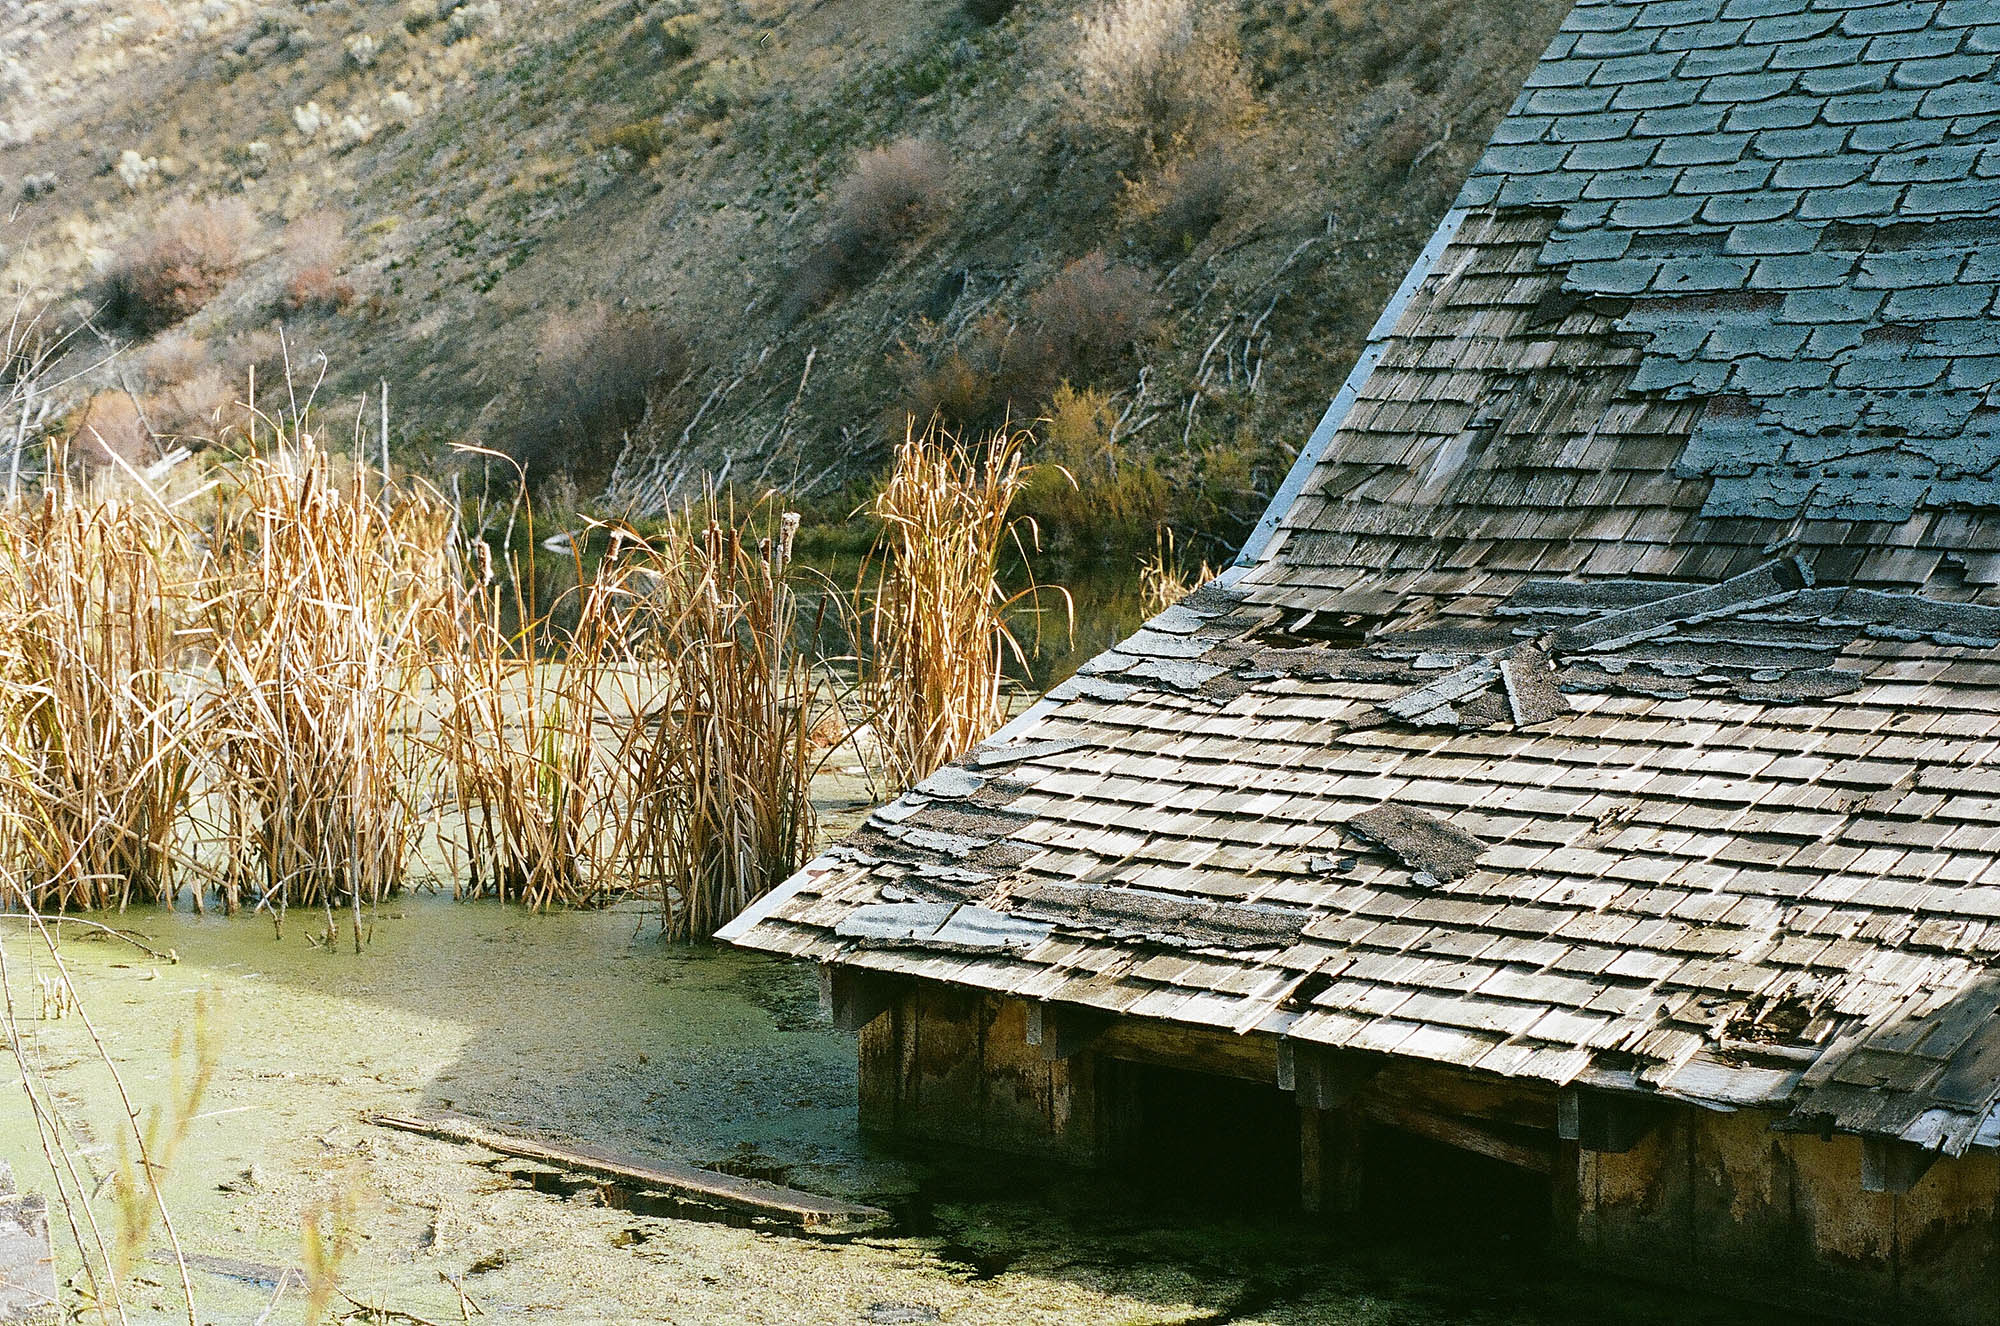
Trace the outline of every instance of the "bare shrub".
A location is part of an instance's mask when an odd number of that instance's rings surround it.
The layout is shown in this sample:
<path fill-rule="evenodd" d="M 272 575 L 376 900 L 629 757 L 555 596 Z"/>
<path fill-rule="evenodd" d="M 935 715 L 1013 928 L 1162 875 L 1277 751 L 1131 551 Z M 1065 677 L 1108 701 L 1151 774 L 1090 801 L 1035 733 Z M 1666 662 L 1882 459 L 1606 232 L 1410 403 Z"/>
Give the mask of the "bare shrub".
<path fill-rule="evenodd" d="M 156 330 L 183 320 L 209 303 L 240 270 L 252 224 L 248 208 L 233 200 L 171 207 L 151 230 L 130 244 L 118 257 L 108 277 L 107 302 L 109 313 L 142 330 Z"/>
<path fill-rule="evenodd" d="M 1011 340 L 1006 358 L 1008 378 L 1017 385 L 1014 395 L 1045 401 L 1062 382 L 1080 384 L 1097 381 L 1128 360 L 1134 343 L 1145 332 L 1158 307 L 1146 275 L 1131 267 L 1112 262 L 1100 252 L 1076 260 L 1043 283 L 1030 295 L 1022 322 L 1022 332 Z"/>
<path fill-rule="evenodd" d="M 97 393 L 88 399 L 77 415 L 69 432 L 70 459 L 87 468 L 116 463 L 114 459 L 142 467 L 155 457 L 153 437 L 139 403 L 127 391 L 108 390 Z"/>
<path fill-rule="evenodd" d="M 509 449 L 532 483 L 559 476 L 597 476 L 608 472 L 630 430 L 641 422 L 660 389 L 681 379 L 690 365 L 690 349 L 683 338 L 644 312 L 614 312 L 602 305 L 591 305 L 577 312 L 551 316 L 541 331 L 524 409 Z"/>
<path fill-rule="evenodd" d="M 1131 185 L 1127 191 L 1126 206 L 1155 252 L 1165 255 L 1183 253 L 1199 243 L 1229 211 L 1241 193 L 1243 167 L 1236 150 L 1216 146 L 1184 160 L 1173 161 L 1157 173 Z"/>
<path fill-rule="evenodd" d="M 1149 155 L 1162 155 L 1242 125 L 1254 114 L 1255 104 L 1231 18 L 1211 0 L 1109 0 L 1096 14 L 1080 18 L 1069 91 L 1077 111 L 1093 127 L 1123 136 L 1136 148 Z"/>
<path fill-rule="evenodd" d="M 977 23 L 984 25 L 991 25 L 1006 17 L 1016 6 L 1019 0 L 963 0 L 962 7 L 967 16 Z"/>
<path fill-rule="evenodd" d="M 999 428 L 1008 419 L 1037 415 L 1063 384 L 1082 386 L 1103 380 L 1128 362 L 1135 342 L 1148 331 L 1158 305 L 1145 274 L 1096 252 L 1072 263 L 1042 283 L 1028 297 L 1018 322 L 993 314 L 977 323 L 961 344 L 950 345 L 934 355 L 906 347 L 898 364 L 904 385 L 898 407 L 888 421 L 893 431 L 936 418 L 952 429 Z"/>
<path fill-rule="evenodd" d="M 829 231 L 807 256 L 794 277 L 787 303 L 787 317 L 823 306 L 840 291 L 864 283 L 886 264 L 897 248 L 916 238 L 940 219 L 945 212 L 949 169 L 943 155 L 929 143 L 907 138 L 862 153 L 835 195 Z"/>

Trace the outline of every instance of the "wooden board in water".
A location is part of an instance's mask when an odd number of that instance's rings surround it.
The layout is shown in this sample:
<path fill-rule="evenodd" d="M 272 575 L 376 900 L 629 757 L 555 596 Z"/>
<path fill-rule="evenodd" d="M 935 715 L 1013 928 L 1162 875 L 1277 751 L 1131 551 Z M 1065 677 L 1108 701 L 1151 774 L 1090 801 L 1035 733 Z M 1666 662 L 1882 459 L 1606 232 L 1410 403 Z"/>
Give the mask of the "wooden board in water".
<path fill-rule="evenodd" d="M 749 1216 L 813 1234 L 846 1235 L 876 1230 L 891 1223 L 891 1215 L 880 1208 L 828 1198 L 766 1182 L 686 1165 L 618 1155 L 594 1148 L 559 1145 L 512 1128 L 457 1115 L 412 1116 L 370 1112 L 363 1120 L 377 1126 L 478 1147 L 504 1155 L 536 1161 L 565 1170 L 607 1179 L 624 1186 L 660 1193 L 691 1204 Z"/>

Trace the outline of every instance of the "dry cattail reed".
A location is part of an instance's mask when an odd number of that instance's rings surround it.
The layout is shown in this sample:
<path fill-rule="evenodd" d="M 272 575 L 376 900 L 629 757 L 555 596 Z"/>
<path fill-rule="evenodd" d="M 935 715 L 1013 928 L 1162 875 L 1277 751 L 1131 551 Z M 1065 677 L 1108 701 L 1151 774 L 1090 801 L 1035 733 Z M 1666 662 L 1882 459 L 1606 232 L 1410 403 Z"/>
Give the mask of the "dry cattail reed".
<path fill-rule="evenodd" d="M 232 899 L 244 883 L 276 908 L 374 902 L 400 886 L 415 834 L 428 763 L 423 745 L 412 738 L 429 641 L 423 636 L 452 580 L 452 512 L 432 494 L 422 491 L 368 493 L 359 466 L 342 481 L 330 456 L 302 429 L 268 422 L 261 449 L 232 466 L 209 539 L 218 580 L 207 609 L 215 646 L 213 702 L 218 712 L 217 772 L 228 807 Z"/>
<path fill-rule="evenodd" d="M 193 667 L 199 560 L 189 526 L 150 494 L 86 496 L 59 474 L 55 483 L 37 499 L 0 509 L 0 790 L 13 828 L 11 861 L 38 906 L 61 908 L 121 907 L 132 901 L 165 901 L 175 896 L 187 805 L 205 748 L 207 713 Z"/>
<path fill-rule="evenodd" d="M 1001 430 L 968 449 L 936 425 L 920 435 L 912 429 L 898 449 L 890 477 L 872 508 L 884 529 L 857 591 L 856 612 L 868 624 L 860 671 L 861 692 L 886 777 L 894 788 L 909 787 L 961 755 L 998 726 L 1005 714 L 1001 686 L 1004 657 L 1020 651 L 1007 623 L 1010 610 L 1022 596 L 1006 596 L 997 579 L 1002 557 L 1010 545 L 1021 552 L 1022 521 L 1008 514 L 1027 477 L 1023 456 L 1026 434 Z"/>

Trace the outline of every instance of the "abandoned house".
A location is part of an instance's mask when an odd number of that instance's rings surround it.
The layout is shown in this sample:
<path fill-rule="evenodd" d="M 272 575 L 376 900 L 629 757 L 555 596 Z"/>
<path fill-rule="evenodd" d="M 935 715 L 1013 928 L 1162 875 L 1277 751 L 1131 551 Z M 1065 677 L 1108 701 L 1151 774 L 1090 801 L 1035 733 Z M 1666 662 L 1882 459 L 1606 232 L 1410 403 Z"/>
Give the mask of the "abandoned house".
<path fill-rule="evenodd" d="M 1573 9 L 1234 567 L 1088 665 L 973 754 L 886 807 L 724 932 L 737 944 L 819 962 L 836 1019 L 858 1031 L 865 1126 L 1095 1164 L 1142 1159 L 1187 1176 L 1207 1158 L 1285 1186 L 1326 1220 L 1427 1191 L 1492 1222 L 1537 1226 L 1580 1257 L 1916 1320 L 2000 1321 L 2000 324 L 2000 0 L 1585 0 Z"/>

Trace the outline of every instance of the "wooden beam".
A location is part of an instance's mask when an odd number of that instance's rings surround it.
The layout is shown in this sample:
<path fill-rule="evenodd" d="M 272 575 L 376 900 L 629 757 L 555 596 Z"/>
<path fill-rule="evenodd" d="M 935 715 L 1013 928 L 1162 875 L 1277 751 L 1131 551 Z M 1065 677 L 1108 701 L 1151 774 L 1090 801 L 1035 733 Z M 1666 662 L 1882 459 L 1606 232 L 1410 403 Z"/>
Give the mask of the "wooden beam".
<path fill-rule="evenodd" d="M 1468 1120 L 1413 1109 L 1404 1102 L 1370 1093 L 1360 1098 L 1360 1107 L 1369 1118 L 1400 1130 L 1492 1158 L 1517 1167 L 1539 1173 L 1551 1173 L 1554 1161 L 1551 1147 L 1531 1146 L 1478 1125 Z"/>
<path fill-rule="evenodd" d="M 1028 1004 L 1026 1038 L 1028 1045 L 1040 1048 L 1045 1063 L 1066 1060 L 1089 1048 L 1109 1029 L 1113 1021 L 1111 1014 L 1075 1005 L 1052 1004 L 1036 1000 Z"/>
<path fill-rule="evenodd" d="M 1905 1141 L 1872 1137 L 1862 1137 L 1861 1187 L 1866 1193 L 1906 1194 L 1930 1169 L 1938 1157 L 1938 1153 Z"/>
<path fill-rule="evenodd" d="M 1301 1108 L 1327 1110 L 1344 1106 L 1382 1070 L 1388 1060 L 1380 1056 L 1343 1052 L 1281 1038 L 1278 1045 L 1277 1081 L 1280 1089 L 1295 1092 Z"/>
<path fill-rule="evenodd" d="M 1580 1150 L 1621 1155 L 1628 1152 L 1660 1123 L 1664 1112 L 1659 1103 L 1649 1098 L 1569 1086 L 1558 1095 L 1557 1135 L 1563 1141 L 1576 1142 Z"/>
<path fill-rule="evenodd" d="M 694 1207 L 739 1213 L 816 1234 L 846 1235 L 881 1228 L 891 1223 L 891 1215 L 880 1208 L 842 1201 L 768 1183 L 671 1162 L 642 1159 L 590 1148 L 557 1144 L 516 1129 L 455 1114 L 415 1117 L 373 1112 L 362 1117 L 372 1125 L 482 1149 L 604 1179 L 626 1188 L 663 1194 Z"/>
<path fill-rule="evenodd" d="M 833 964 L 821 964 L 820 969 L 820 1001 L 823 1014 L 830 1017 L 837 1031 L 858 1032 L 893 1007 L 902 990 L 902 982 L 885 974 Z"/>

